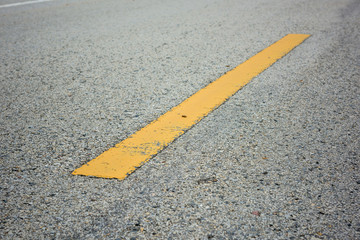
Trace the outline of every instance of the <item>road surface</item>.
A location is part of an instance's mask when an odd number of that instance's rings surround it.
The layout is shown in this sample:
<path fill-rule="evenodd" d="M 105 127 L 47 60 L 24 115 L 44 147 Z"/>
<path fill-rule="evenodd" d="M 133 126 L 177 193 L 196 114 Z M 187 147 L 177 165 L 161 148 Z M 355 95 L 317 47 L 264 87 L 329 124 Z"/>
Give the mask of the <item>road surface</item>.
<path fill-rule="evenodd" d="M 1 7 L 25 1 L 0 0 L 0 96 L 1 217 L 0 234 L 3 239 L 304 239 L 360 239 L 359 165 L 360 141 L 360 2 L 356 0 L 251 0 L 237 1 L 201 0 L 197 1 L 133 0 L 59 0 Z M 150 123 L 229 71 L 288 34 L 311 34 L 308 39 L 259 75 L 215 110 L 124 180 L 71 175 L 73 171 Z"/>

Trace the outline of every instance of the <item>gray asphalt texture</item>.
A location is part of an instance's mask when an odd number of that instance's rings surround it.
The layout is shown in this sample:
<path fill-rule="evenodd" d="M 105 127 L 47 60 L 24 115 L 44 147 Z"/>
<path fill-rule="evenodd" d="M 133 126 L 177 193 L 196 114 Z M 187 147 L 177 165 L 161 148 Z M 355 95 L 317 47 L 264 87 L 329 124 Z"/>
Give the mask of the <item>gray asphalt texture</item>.
<path fill-rule="evenodd" d="M 0 77 L 1 205 L 0 239 L 306 239 L 360 239 L 360 174 L 359 164 L 360 140 L 360 2 L 356 0 L 249 0 L 239 1 L 201 0 L 197 1 L 135 0 L 80 0 L 57 1 L 0 9 Z M 123 181 L 70 175 L 72 171 L 143 127 L 225 73 L 289 33 L 304 33 L 312 36 L 253 80 L 221 106 Z"/>

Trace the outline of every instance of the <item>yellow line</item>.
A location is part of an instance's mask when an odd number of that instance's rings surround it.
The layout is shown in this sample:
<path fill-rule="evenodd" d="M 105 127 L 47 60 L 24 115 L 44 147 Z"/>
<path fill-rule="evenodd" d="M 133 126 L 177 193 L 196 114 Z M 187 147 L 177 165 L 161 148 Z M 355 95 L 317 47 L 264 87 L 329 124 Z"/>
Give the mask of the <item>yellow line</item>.
<path fill-rule="evenodd" d="M 86 164 L 75 170 L 72 174 L 77 175 L 83 175 L 107 178 L 114 178 L 123 179 L 137 168 L 143 164 L 195 124 L 224 102 L 256 76 L 266 69 L 310 36 L 303 34 L 289 34 L 275 43 L 249 59 L 218 79 L 196 93 L 145 127 L 100 155 Z"/>

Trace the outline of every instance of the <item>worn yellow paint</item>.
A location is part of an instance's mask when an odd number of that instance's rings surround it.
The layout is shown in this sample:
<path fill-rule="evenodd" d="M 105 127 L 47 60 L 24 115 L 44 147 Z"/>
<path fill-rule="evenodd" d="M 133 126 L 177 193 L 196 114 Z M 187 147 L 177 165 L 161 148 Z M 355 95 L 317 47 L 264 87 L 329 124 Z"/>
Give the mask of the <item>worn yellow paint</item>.
<path fill-rule="evenodd" d="M 272 45 L 260 52 L 196 93 L 148 125 L 94 159 L 74 171 L 73 175 L 83 175 L 107 178 L 114 178 L 123 179 L 137 168 L 143 164 L 195 124 L 228 99 L 252 79 L 304 41 L 311 35 L 299 34 L 289 34 Z"/>

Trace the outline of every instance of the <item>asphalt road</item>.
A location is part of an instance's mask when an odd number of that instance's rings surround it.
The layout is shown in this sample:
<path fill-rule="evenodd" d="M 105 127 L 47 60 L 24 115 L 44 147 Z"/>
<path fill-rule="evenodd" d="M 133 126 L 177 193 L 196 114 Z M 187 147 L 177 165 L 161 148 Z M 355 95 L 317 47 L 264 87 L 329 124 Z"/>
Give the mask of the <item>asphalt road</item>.
<path fill-rule="evenodd" d="M 135 0 L 57 0 L 0 9 L 0 98 L 1 216 L 0 235 L 3 239 L 301 239 L 360 239 L 360 171 L 359 167 L 360 137 L 360 2 L 356 0 L 250 0 L 238 1 L 201 0 L 197 1 Z M 72 171 L 134 133 L 227 72 L 289 33 L 311 34 L 311 37 L 254 79 L 225 103 L 123 181 L 70 175 Z M 5 0 L 0 5 L 17 2 Z"/>

